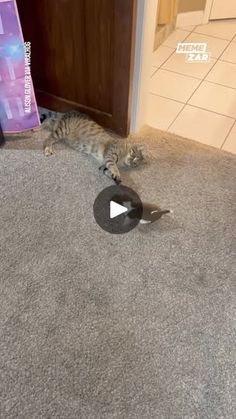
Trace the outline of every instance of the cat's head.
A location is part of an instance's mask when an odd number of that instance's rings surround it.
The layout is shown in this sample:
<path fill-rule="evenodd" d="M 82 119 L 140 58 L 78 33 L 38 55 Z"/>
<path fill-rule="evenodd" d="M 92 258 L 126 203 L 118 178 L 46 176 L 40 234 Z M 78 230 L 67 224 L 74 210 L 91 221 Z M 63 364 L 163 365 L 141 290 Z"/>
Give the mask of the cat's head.
<path fill-rule="evenodd" d="M 125 164 L 128 166 L 132 167 L 136 167 L 142 163 L 143 163 L 145 159 L 143 154 L 144 146 L 142 145 L 133 145 L 129 147 L 125 160 Z"/>

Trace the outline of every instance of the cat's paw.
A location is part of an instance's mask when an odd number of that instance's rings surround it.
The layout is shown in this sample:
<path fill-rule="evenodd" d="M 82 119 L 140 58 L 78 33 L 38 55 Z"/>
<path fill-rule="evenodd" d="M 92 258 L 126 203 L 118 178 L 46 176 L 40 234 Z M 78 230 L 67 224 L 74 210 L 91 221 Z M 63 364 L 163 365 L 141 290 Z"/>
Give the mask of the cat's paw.
<path fill-rule="evenodd" d="M 49 156 L 53 155 L 54 153 L 52 146 L 46 146 L 44 149 L 44 155 L 48 157 Z"/>
<path fill-rule="evenodd" d="M 108 177 L 114 181 L 118 186 L 121 182 L 120 174 L 112 171 L 109 169 L 103 166 L 100 168 L 103 169 L 103 173 Z"/>
<path fill-rule="evenodd" d="M 112 178 L 117 185 L 119 185 L 121 183 L 121 179 L 120 176 L 113 175 Z"/>

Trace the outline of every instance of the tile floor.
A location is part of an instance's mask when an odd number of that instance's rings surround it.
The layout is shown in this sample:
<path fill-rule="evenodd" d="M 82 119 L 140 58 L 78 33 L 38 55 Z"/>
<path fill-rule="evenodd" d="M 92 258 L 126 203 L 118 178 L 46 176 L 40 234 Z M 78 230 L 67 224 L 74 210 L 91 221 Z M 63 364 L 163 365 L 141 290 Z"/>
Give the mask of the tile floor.
<path fill-rule="evenodd" d="M 236 154 L 236 19 L 210 22 L 206 25 L 186 27 L 182 29 L 176 29 L 160 47 L 153 53 L 148 110 L 148 124 L 153 127 L 162 129 Z M 185 54 L 175 54 L 176 43 L 183 42 L 207 42 L 210 59 L 208 63 L 189 63 L 185 61 Z"/>

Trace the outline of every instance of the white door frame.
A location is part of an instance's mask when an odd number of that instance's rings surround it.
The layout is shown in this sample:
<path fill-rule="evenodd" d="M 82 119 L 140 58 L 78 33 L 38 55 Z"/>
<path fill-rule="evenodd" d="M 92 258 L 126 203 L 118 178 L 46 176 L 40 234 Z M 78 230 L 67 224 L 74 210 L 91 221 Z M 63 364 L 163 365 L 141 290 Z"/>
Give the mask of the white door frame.
<path fill-rule="evenodd" d="M 146 122 L 146 116 L 148 95 L 150 78 L 152 61 L 152 57 L 156 24 L 156 18 L 158 3 L 159 0 L 137 0 L 137 9 L 136 28 L 135 47 L 134 68 L 132 93 L 131 102 L 131 111 L 130 132 L 137 132 Z"/>
<path fill-rule="evenodd" d="M 206 0 L 206 3 L 204 13 L 203 22 L 201 23 L 206 24 L 210 21 L 209 20 L 214 0 Z"/>

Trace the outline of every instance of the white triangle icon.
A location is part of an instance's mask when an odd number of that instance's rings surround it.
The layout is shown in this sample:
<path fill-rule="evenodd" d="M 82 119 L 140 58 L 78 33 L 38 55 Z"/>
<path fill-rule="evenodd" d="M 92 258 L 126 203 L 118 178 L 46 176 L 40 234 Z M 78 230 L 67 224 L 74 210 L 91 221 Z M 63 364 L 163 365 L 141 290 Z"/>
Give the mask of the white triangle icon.
<path fill-rule="evenodd" d="M 129 210 L 125 207 L 113 201 L 110 201 L 110 217 L 111 219 L 116 217 L 128 211 Z"/>

